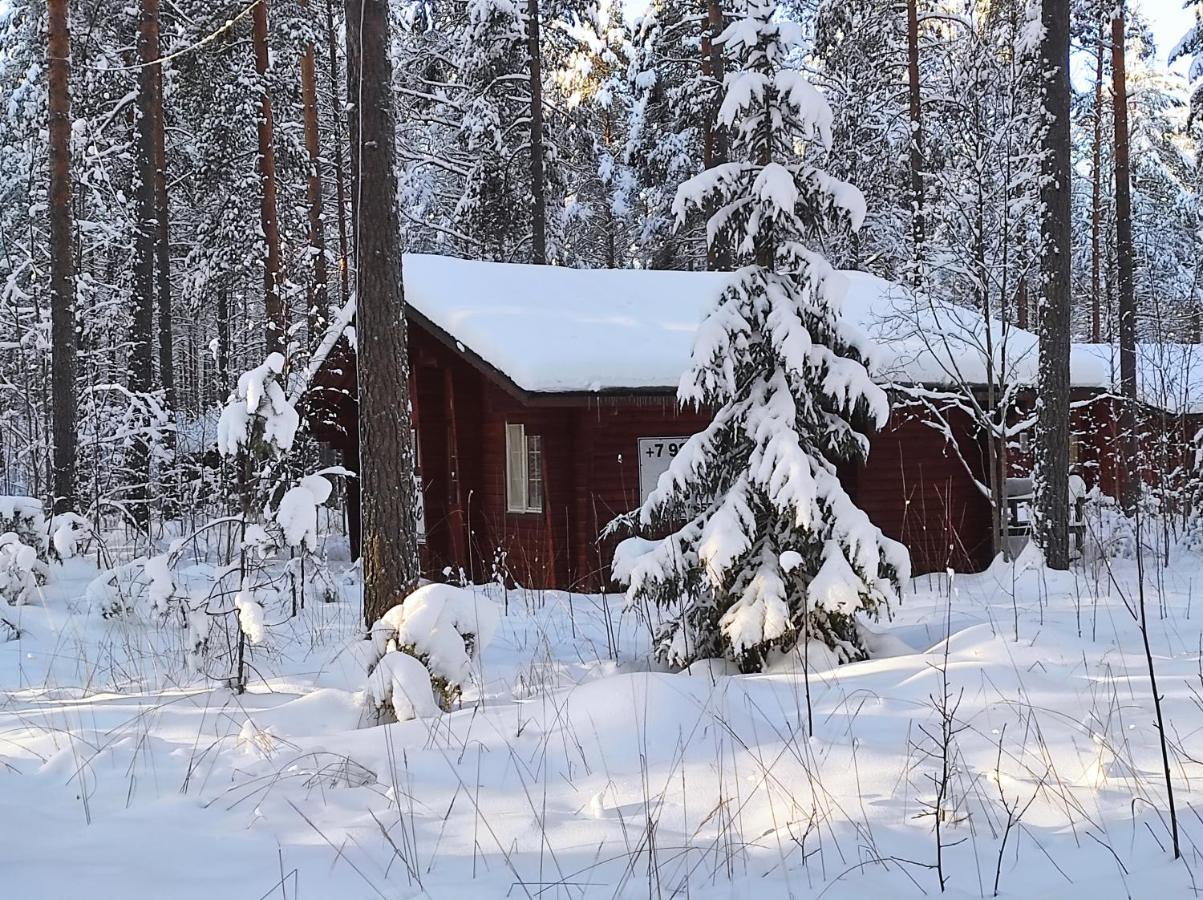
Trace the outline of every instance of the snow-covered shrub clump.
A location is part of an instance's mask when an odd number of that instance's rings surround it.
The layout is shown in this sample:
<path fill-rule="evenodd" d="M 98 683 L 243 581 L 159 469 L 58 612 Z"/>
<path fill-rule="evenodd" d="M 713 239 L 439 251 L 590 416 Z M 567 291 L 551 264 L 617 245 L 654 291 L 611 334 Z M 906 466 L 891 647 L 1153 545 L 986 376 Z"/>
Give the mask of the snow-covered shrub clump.
<path fill-rule="evenodd" d="M 866 656 L 855 616 L 876 615 L 896 599 L 899 583 L 909 575 L 909 557 L 902 546 L 884 536 L 852 501 L 839 481 L 837 465 L 865 459 L 871 431 L 886 424 L 889 400 L 867 371 L 873 345 L 839 316 L 847 281 L 804 242 L 840 226 L 859 228 L 866 212 L 861 192 L 799 158 L 799 148 L 829 145 L 832 114 L 824 98 L 799 72 L 784 67 L 801 36 L 797 25 L 778 18 L 772 3 L 752 2 L 720 38 L 738 65 L 726 75 L 719 118 L 731 135 L 731 162 L 713 167 L 681 185 L 673 210 L 682 222 L 690 209 L 715 210 L 707 226 L 710 243 L 741 264 L 701 325 L 678 394 L 680 403 L 715 411 L 711 424 L 688 441 L 640 509 L 611 526 L 640 534 L 641 542 L 620 546 L 613 572 L 628 584 L 629 603 L 655 602 L 665 613 L 656 648 L 662 659 L 680 667 L 705 658 L 726 657 L 748 672 L 761 669 L 772 651 L 787 651 L 811 636 L 823 640 L 844 662 Z"/>
<path fill-rule="evenodd" d="M 45 547 L 46 525 L 43 505 L 38 499 L 24 496 L 0 496 L 0 534 L 13 533 L 27 546 L 38 548 Z"/>
<path fill-rule="evenodd" d="M 239 591 L 235 596 L 234 603 L 237 610 L 240 629 L 251 643 L 258 644 L 265 640 L 267 628 L 265 620 L 265 611 L 262 604 L 252 592 Z"/>
<path fill-rule="evenodd" d="M 233 456 L 257 438 L 284 451 L 291 449 L 300 420 L 294 405 L 288 399 L 281 381 L 286 359 L 279 353 L 272 353 L 261 365 L 241 375 L 236 386 L 221 414 L 218 424 L 218 449 L 223 455 Z M 262 420 L 260 430 L 255 427 L 255 418 Z"/>
<path fill-rule="evenodd" d="M 174 603 L 184 597 L 177 584 L 168 553 L 149 557 L 139 557 L 127 563 L 103 572 L 90 582 L 85 592 L 85 597 L 89 610 L 106 618 L 128 616 L 147 622 L 163 621 Z"/>
<path fill-rule="evenodd" d="M 428 670 L 442 706 L 447 709 L 458 699 L 469 676 L 472 663 L 493 638 L 500 618 L 496 604 L 488 598 L 473 591 L 442 584 L 431 584 L 420 588 L 390 610 L 372 626 L 368 666 L 373 675 L 382 658 L 395 650 L 417 658 Z"/>
<path fill-rule="evenodd" d="M 297 486 L 290 488 L 280 501 L 274 517 L 283 534 L 284 541 L 287 546 L 313 550 L 317 547 L 318 507 L 326 503 L 332 492 L 332 483 L 319 473 L 302 478 Z"/>
<path fill-rule="evenodd" d="M 91 528 L 87 520 L 74 512 L 66 512 L 54 516 L 51 522 L 50 531 L 51 546 L 59 560 L 67 560 L 78 555 L 80 543 L 84 541 L 91 533 Z"/>
<path fill-rule="evenodd" d="M 393 650 L 388 652 L 378 660 L 369 677 L 366 690 L 367 703 L 376 711 L 377 721 L 387 720 L 387 716 L 391 715 L 398 721 L 438 715 L 440 711 L 436 702 L 430 673 L 419 660 L 403 652 Z"/>
<path fill-rule="evenodd" d="M 35 548 L 23 542 L 15 532 L 0 533 L 0 600 L 12 605 L 21 605 L 31 602 L 37 593 L 39 579 L 44 575 L 44 569 L 39 559 Z"/>

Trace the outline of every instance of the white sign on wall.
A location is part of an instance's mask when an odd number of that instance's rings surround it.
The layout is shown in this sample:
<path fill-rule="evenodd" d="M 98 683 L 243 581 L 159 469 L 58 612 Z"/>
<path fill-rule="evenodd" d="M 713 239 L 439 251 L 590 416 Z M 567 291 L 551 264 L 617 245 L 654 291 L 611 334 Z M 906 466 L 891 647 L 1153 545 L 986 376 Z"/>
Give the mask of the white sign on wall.
<path fill-rule="evenodd" d="M 677 436 L 675 437 L 651 437 L 638 439 L 639 476 L 640 496 L 641 502 L 647 498 L 651 491 L 655 488 L 661 474 L 667 470 L 671 462 L 677 455 L 688 440 L 688 436 Z"/>

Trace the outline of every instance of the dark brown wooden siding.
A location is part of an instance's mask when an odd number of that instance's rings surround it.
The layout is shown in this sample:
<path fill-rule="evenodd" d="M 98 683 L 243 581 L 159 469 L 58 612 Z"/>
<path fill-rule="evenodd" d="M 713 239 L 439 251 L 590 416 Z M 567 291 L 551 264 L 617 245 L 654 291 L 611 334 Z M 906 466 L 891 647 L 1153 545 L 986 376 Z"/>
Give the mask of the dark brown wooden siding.
<path fill-rule="evenodd" d="M 472 362 L 447 341 L 411 322 L 409 336 L 427 531 L 422 560 L 427 576 L 442 580 L 445 568 L 462 569 L 471 581 L 484 582 L 494 576 L 494 561 L 502 559 L 511 580 L 533 588 L 596 589 L 606 584 L 614 540 L 599 541 L 599 534 L 614 516 L 634 509 L 640 502 L 637 451 L 639 437 L 690 435 L 704 426 L 707 416 L 694 412 L 679 412 L 672 396 L 523 397 L 520 391 Z M 990 561 L 989 507 L 960 458 L 946 447 L 941 433 L 897 413 L 885 431 L 874 437 L 867 466 L 840 474 L 851 494 L 883 531 L 910 548 L 915 573 L 953 568 L 976 572 Z M 543 436 L 545 495 L 543 514 L 508 513 L 505 489 L 505 424 L 522 423 L 528 434 Z M 348 451 L 348 467 L 355 467 L 354 357 L 349 359 L 320 391 L 337 423 L 321 425 L 319 437 Z M 980 467 L 980 451 L 967 423 L 961 423 L 956 434 L 967 460 Z"/>
<path fill-rule="evenodd" d="M 958 571 L 981 571 L 991 559 L 990 505 L 965 465 L 972 466 L 980 479 L 982 467 L 981 453 L 966 420 L 954 422 L 954 433 L 961 450 L 960 457 L 939 432 L 911 416 L 897 410 L 884 430 L 872 438 L 868 460 L 858 474 L 852 496 L 873 522 L 888 536 L 903 543 L 910 551 L 914 575 L 951 568 Z"/>

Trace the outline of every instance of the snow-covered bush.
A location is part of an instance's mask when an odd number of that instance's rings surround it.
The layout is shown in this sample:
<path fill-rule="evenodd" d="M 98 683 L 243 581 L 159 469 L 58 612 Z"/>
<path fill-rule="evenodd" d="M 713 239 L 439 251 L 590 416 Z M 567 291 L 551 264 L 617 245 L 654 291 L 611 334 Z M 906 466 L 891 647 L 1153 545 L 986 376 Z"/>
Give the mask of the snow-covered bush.
<path fill-rule="evenodd" d="M 374 674 L 380 661 L 396 650 L 417 659 L 428 671 L 441 706 L 448 710 L 462 694 L 463 686 L 469 677 L 472 663 L 493 638 L 500 619 L 499 611 L 492 600 L 476 592 L 443 584 L 429 584 L 417 590 L 387 612 L 372 626 L 368 659 L 369 674 Z"/>
<path fill-rule="evenodd" d="M 311 551 L 317 547 L 318 508 L 326 503 L 334 489 L 331 482 L 319 473 L 301 478 L 298 484 L 287 491 L 282 498 L 274 515 L 274 519 L 282 532 L 285 545 Z"/>
<path fill-rule="evenodd" d="M 87 539 L 91 533 L 91 525 L 81 516 L 72 512 L 66 512 L 54 516 L 51 522 L 50 531 L 50 544 L 59 560 L 65 560 L 75 557 L 79 551 L 79 544 Z"/>
<path fill-rule="evenodd" d="M 271 353 L 261 365 L 241 375 L 236 386 L 221 414 L 218 424 L 218 449 L 224 456 L 235 456 L 244 448 L 260 442 L 286 452 L 292 447 L 300 421 L 297 411 L 285 392 L 282 382 L 285 360 L 281 353 Z"/>
<path fill-rule="evenodd" d="M 44 548 L 46 533 L 46 526 L 44 510 L 41 502 L 35 498 L 20 496 L 0 496 L 0 534 L 14 533 L 24 545 L 36 548 Z"/>
<path fill-rule="evenodd" d="M 681 223 L 691 209 L 714 211 L 708 223 L 709 242 L 739 264 L 696 334 L 691 364 L 677 391 L 680 403 L 713 411 L 712 422 L 685 444 L 640 509 L 610 527 L 633 532 L 645 541 L 621 545 L 613 563 L 614 576 L 628 584 L 628 603 L 638 608 L 651 601 L 665 613 L 656 644 L 661 659 L 680 667 L 705 658 L 726 657 L 746 671 L 759 670 L 773 650 L 789 650 L 808 635 L 823 640 L 844 661 L 865 657 L 866 650 L 856 626 L 856 614 L 876 615 L 897 599 L 898 584 L 910 575 L 907 550 L 885 536 L 853 502 L 839 480 L 838 465 L 866 458 L 870 432 L 884 425 L 889 415 L 889 400 L 867 371 L 873 345 L 840 316 L 847 280 L 805 242 L 839 227 L 859 228 L 866 210 L 860 191 L 799 158 L 804 148 L 829 146 L 832 114 L 823 96 L 797 71 L 786 67 L 801 38 L 799 27 L 777 15 L 776 4 L 754 1 L 720 36 L 736 65 L 726 76 L 718 118 L 731 136 L 731 161 L 709 169 L 681 185 L 673 210 Z"/>
<path fill-rule="evenodd" d="M 0 600 L 13 605 L 22 605 L 31 601 L 36 595 L 39 581 L 44 574 L 44 567 L 38 558 L 36 549 L 22 541 L 15 532 L 0 533 Z"/>
<path fill-rule="evenodd" d="M 400 721 L 438 715 L 440 711 L 436 702 L 430 674 L 422 662 L 410 655 L 394 650 L 386 653 L 377 661 L 368 679 L 366 690 L 367 703 L 375 710 L 377 722 L 387 721 L 389 715 Z"/>
<path fill-rule="evenodd" d="M 1084 562 L 1096 562 L 1108 559 L 1135 559 L 1137 554 L 1137 531 L 1135 518 L 1127 515 L 1117 499 L 1104 494 L 1096 487 L 1084 496 L 1082 558 Z M 1158 514 L 1156 499 L 1146 496 L 1141 501 L 1143 541 L 1146 552 L 1154 553 L 1153 543 L 1159 537 L 1156 525 Z M 1190 549 L 1192 532 L 1189 525 L 1183 540 L 1183 545 Z"/>
<path fill-rule="evenodd" d="M 89 610 L 106 618 L 125 616 L 147 622 L 162 621 L 170 611 L 174 601 L 180 600 L 184 595 L 177 585 L 168 553 L 149 557 L 141 557 L 103 572 L 91 581 L 84 592 Z"/>

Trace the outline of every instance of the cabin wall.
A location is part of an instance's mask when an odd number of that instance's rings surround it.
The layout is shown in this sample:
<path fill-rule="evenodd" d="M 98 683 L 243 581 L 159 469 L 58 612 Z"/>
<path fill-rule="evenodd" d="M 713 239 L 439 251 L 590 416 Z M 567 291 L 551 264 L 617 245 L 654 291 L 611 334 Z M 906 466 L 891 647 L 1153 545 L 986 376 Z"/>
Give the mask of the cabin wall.
<path fill-rule="evenodd" d="M 904 544 L 910 550 L 913 575 L 952 569 L 964 572 L 981 571 L 992 557 L 991 506 L 974 479 L 985 481 L 983 446 L 974 436 L 969 416 L 954 417 L 951 424 L 957 448 L 950 446 L 942 434 L 904 410 L 896 409 L 886 427 L 871 438 L 869 458 L 857 475 L 853 496 L 858 505 L 886 535 Z"/>
<path fill-rule="evenodd" d="M 641 502 L 639 444 L 641 438 L 687 437 L 705 428 L 710 416 L 695 412 L 678 411 L 675 397 L 627 398 L 621 401 L 598 398 L 587 407 L 576 411 L 575 424 L 581 450 L 576 460 L 578 484 L 585 486 L 578 496 L 575 536 L 576 553 L 574 562 L 577 582 L 595 588 L 609 584 L 609 568 L 615 546 L 626 534 L 602 539 L 602 531 L 615 517 L 639 508 Z"/>
<path fill-rule="evenodd" d="M 423 565 L 427 577 L 441 579 L 446 568 L 475 582 L 489 581 L 500 564 L 514 582 L 530 587 L 594 590 L 607 585 L 613 548 L 618 538 L 599 540 L 600 533 L 615 516 L 636 508 L 641 501 L 638 453 L 639 438 L 688 436 L 705 426 L 708 416 L 678 411 L 672 396 L 593 397 L 581 402 L 543 396 L 527 403 L 432 334 L 411 323 L 410 340 L 414 400 L 426 524 Z M 991 553 L 990 508 L 966 467 L 967 462 L 983 480 L 984 452 L 967 418 L 953 425 L 961 455 L 945 444 L 943 435 L 897 409 L 886 429 L 872 439 L 869 460 L 861 469 L 840 472 L 846 488 L 879 528 L 911 549 L 914 573 L 945 570 L 977 571 L 989 563 Z M 545 501 L 543 513 L 512 513 L 507 510 L 505 472 L 505 424 L 519 423 L 543 438 Z M 354 413 L 339 404 L 343 441 L 353 451 Z M 1098 476 L 1103 483 L 1112 478 L 1100 438 Z M 1091 433 L 1105 435 L 1105 423 L 1091 422 L 1081 426 Z"/>

